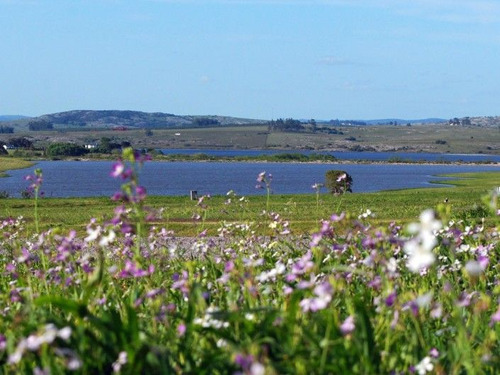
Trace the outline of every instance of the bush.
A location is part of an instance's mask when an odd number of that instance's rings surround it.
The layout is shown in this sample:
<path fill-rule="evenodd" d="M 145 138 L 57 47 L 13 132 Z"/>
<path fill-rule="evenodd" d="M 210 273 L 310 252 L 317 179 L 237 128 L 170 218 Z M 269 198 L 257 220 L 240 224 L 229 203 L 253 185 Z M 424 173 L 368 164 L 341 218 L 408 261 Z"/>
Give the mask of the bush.
<path fill-rule="evenodd" d="M 20 137 L 16 138 L 13 138 L 9 139 L 8 143 L 14 147 L 29 149 L 33 148 L 33 142 L 30 140 L 26 138 Z"/>
<path fill-rule="evenodd" d="M 0 199 L 5 199 L 10 197 L 8 196 L 10 196 L 8 192 L 4 190 L 1 190 L 0 193 Z"/>
<path fill-rule="evenodd" d="M 339 170 L 330 170 L 326 172 L 325 181 L 325 185 L 329 190 L 332 194 L 337 195 L 343 194 L 346 192 L 352 192 L 352 188 L 353 180 L 351 176 L 347 172 Z"/>
<path fill-rule="evenodd" d="M 87 150 L 82 146 L 71 143 L 56 143 L 49 145 L 46 149 L 46 155 L 50 157 L 63 156 L 80 156 L 86 154 Z"/>

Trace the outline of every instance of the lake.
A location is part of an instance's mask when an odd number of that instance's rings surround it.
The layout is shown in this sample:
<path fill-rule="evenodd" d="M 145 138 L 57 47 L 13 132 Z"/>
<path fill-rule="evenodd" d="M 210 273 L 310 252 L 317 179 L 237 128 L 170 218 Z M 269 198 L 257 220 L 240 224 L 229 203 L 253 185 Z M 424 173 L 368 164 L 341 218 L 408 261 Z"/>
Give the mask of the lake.
<path fill-rule="evenodd" d="M 353 178 L 353 192 L 370 192 L 395 189 L 430 187 L 433 180 L 447 180 L 433 176 L 439 174 L 488 171 L 500 171 L 500 167 L 492 166 L 454 165 L 417 165 L 379 164 L 310 164 L 288 163 L 186 162 L 161 162 L 153 161 L 145 164 L 140 176 L 141 184 L 146 187 L 149 195 L 188 195 L 190 190 L 197 190 L 199 194 L 224 195 L 231 189 L 240 195 L 264 194 L 266 192 L 255 188 L 257 175 L 263 171 L 273 174 L 272 189 L 274 194 L 313 193 L 311 186 L 315 183 L 323 183 L 326 171 L 332 169 L 346 170 Z M 120 186 L 120 181 L 109 176 L 113 161 L 41 161 L 35 166 L 43 170 L 44 181 L 42 189 L 47 197 L 111 196 Z M 33 173 L 34 167 L 28 169 L 8 171 L 9 177 L 0 179 L 0 191 L 5 190 L 12 196 L 19 196 L 28 184 L 24 179 L 25 175 Z"/>

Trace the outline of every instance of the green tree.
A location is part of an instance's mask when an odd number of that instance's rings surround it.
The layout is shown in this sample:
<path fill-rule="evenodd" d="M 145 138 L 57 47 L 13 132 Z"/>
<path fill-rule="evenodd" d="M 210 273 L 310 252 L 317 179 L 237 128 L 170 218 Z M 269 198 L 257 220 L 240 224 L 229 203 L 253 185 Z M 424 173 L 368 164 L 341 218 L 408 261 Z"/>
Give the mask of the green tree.
<path fill-rule="evenodd" d="M 107 137 L 102 137 L 100 141 L 96 151 L 102 153 L 110 153 L 115 149 L 120 149 L 122 148 L 121 144 L 112 141 L 112 139 Z"/>
<path fill-rule="evenodd" d="M 39 120 L 34 120 L 29 122 L 28 124 L 29 130 L 34 131 L 41 131 L 52 130 L 54 125 L 50 122 L 46 120 L 42 119 Z"/>
<path fill-rule="evenodd" d="M 87 150 L 82 146 L 71 143 L 67 143 L 57 142 L 59 143 L 54 143 L 48 146 L 45 151 L 46 155 L 50 157 L 65 156 L 80 156 L 86 154 Z"/>

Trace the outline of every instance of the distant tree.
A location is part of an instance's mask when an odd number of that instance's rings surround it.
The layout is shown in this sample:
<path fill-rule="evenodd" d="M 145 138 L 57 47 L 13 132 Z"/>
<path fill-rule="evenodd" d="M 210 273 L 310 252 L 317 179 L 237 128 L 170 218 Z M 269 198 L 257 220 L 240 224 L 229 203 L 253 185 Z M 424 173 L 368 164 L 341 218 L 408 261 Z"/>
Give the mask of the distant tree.
<path fill-rule="evenodd" d="M 279 131 L 286 132 L 299 132 L 305 130 L 305 129 L 302 123 L 298 120 L 296 120 L 292 118 L 283 119 L 281 118 L 276 119 L 278 120 L 273 120 L 269 122 L 268 123 L 269 130 Z"/>
<path fill-rule="evenodd" d="M 15 147 L 21 148 L 32 149 L 33 147 L 33 143 L 32 141 L 28 139 L 23 137 L 18 137 L 20 138 L 12 138 L 9 140 L 9 144 Z"/>
<path fill-rule="evenodd" d="M 204 127 L 212 126 L 221 124 L 220 123 L 219 120 L 206 117 L 198 117 L 200 118 L 196 118 L 193 120 L 193 124 L 197 126 Z"/>
<path fill-rule="evenodd" d="M 145 135 L 149 137 L 152 136 L 153 136 L 153 131 L 151 129 L 147 128 L 145 130 Z"/>
<path fill-rule="evenodd" d="M 41 131 L 52 130 L 54 125 L 50 122 L 46 120 L 40 119 L 42 120 L 38 120 L 30 121 L 28 124 L 29 130 L 34 131 Z"/>
<path fill-rule="evenodd" d="M 106 137 L 102 137 L 97 148 L 96 149 L 97 152 L 104 153 L 110 153 L 115 149 L 121 149 L 121 144 L 112 141 L 111 138 Z"/>
<path fill-rule="evenodd" d="M 311 130 L 314 132 L 316 132 L 317 128 L 317 121 L 316 123 L 315 119 L 311 119 L 310 118 L 309 123 L 311 126 Z"/>
<path fill-rule="evenodd" d="M 352 192 L 353 179 L 347 172 L 340 170 L 330 170 L 326 172 L 325 181 L 325 185 L 328 190 L 335 195 L 339 195 L 343 194 L 347 192 Z"/>
<path fill-rule="evenodd" d="M 14 128 L 12 127 L 2 125 L 1 127 L 0 125 L 0 133 L 4 134 L 13 133 L 14 133 Z"/>
<path fill-rule="evenodd" d="M 45 151 L 46 155 L 50 157 L 65 156 L 80 156 L 86 154 L 88 151 L 84 147 L 71 143 L 67 143 L 60 142 L 51 144 L 47 147 Z"/>

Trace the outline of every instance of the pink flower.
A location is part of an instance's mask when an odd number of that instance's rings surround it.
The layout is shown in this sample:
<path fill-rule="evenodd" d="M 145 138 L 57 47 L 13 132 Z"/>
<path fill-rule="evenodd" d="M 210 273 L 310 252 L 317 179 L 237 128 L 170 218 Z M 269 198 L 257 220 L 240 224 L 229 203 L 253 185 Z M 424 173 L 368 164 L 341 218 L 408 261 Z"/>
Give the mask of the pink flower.
<path fill-rule="evenodd" d="M 116 178 L 121 176 L 125 169 L 125 165 L 120 161 L 118 162 L 117 162 L 112 165 L 112 170 L 110 174 L 112 177 Z"/>
<path fill-rule="evenodd" d="M 355 329 L 355 325 L 354 316 L 350 315 L 351 316 L 347 317 L 341 325 L 340 328 L 342 334 L 344 335 L 348 335 L 352 333 Z"/>

